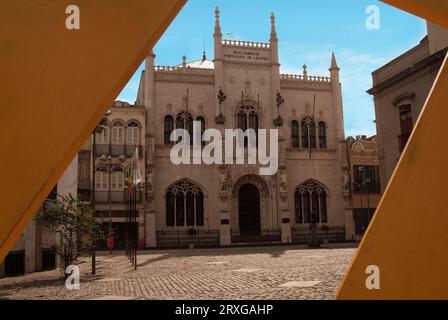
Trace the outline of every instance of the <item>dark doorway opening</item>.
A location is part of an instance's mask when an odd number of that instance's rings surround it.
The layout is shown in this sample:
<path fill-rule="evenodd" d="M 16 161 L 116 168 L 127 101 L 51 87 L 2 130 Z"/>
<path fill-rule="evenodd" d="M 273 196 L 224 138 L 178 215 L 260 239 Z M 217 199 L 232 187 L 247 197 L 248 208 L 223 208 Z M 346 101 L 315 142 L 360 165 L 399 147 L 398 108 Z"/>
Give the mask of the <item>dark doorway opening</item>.
<path fill-rule="evenodd" d="M 42 251 L 42 270 L 44 271 L 48 270 L 52 270 L 56 268 L 56 249 L 54 248 L 43 248 Z"/>
<path fill-rule="evenodd" d="M 129 231 L 134 237 L 138 238 L 138 222 L 131 223 L 123 222 L 113 222 L 111 225 L 114 238 L 114 245 L 113 250 L 126 250 L 126 245 L 125 241 L 126 237 L 126 229 L 129 225 Z M 101 240 L 97 242 L 96 246 L 97 250 L 108 250 L 107 243 L 107 239 L 105 240 Z M 109 234 L 109 222 L 104 222 L 103 227 L 105 234 Z"/>
<path fill-rule="evenodd" d="M 14 251 L 16 252 L 11 252 L 6 256 L 5 261 L 5 276 L 15 276 L 24 275 L 25 273 L 25 251 Z"/>
<path fill-rule="evenodd" d="M 240 234 L 241 236 L 250 235 L 261 235 L 261 228 L 260 205 L 260 193 L 257 187 L 252 184 L 245 184 L 239 191 L 238 197 L 239 205 L 239 220 Z"/>

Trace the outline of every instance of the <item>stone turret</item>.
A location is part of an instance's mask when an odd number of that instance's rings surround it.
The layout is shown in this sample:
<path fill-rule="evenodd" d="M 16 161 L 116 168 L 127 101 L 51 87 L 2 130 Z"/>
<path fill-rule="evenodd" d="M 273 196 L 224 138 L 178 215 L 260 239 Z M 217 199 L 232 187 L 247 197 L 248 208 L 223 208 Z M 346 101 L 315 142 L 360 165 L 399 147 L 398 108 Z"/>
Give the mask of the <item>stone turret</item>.
<path fill-rule="evenodd" d="M 333 107 L 335 118 L 335 125 L 337 142 L 345 141 L 345 136 L 343 116 L 342 96 L 340 80 L 340 69 L 337 63 L 335 55 L 333 51 L 331 61 L 331 65 L 329 70 L 331 75 L 332 90 L 333 96 Z"/>
<path fill-rule="evenodd" d="M 216 97 L 217 97 L 220 89 L 225 90 L 224 85 L 224 68 L 223 64 L 222 41 L 222 35 L 220 23 L 220 12 L 218 7 L 216 7 L 215 14 L 215 20 L 214 43 L 214 59 L 215 81 L 215 94 L 214 96 L 215 116 L 218 116 L 220 113 L 220 108 L 219 103 Z"/>

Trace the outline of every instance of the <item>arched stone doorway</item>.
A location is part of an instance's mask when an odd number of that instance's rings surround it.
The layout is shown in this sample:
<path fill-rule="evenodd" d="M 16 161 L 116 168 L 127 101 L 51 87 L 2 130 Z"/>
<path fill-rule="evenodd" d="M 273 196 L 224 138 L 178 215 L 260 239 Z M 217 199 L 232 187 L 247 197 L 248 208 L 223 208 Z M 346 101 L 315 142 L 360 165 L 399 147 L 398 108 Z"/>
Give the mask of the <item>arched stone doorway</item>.
<path fill-rule="evenodd" d="M 249 183 L 244 185 L 239 189 L 238 196 L 239 220 L 240 234 L 241 236 L 252 235 L 261 235 L 261 221 L 260 198 L 260 193 L 258 189 L 255 185 Z"/>
<path fill-rule="evenodd" d="M 234 238 L 234 242 L 241 240 L 239 237 L 247 235 L 251 239 L 258 238 L 267 230 L 272 229 L 273 221 L 271 213 L 271 202 L 269 188 L 267 183 L 263 177 L 257 175 L 249 174 L 240 177 L 233 186 L 233 209 L 231 215 L 231 224 L 232 234 Z"/>

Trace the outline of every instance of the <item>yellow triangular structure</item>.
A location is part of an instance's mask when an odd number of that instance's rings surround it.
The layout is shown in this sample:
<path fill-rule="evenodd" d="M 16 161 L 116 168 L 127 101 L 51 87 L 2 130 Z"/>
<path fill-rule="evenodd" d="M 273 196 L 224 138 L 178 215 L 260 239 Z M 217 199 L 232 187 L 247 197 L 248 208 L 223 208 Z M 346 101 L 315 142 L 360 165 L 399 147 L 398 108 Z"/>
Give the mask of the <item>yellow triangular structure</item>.
<path fill-rule="evenodd" d="M 66 168 L 127 82 L 187 0 L 113 0 L 103 1 L 81 0 L 74 1 L 60 0 L 30 0 L 26 1 L 2 0 L 0 4 L 0 71 L 0 142 L 2 175 L 0 185 L 0 263 L 14 244 Z M 75 3 L 80 8 L 80 30 L 67 30 L 66 25 L 66 7 Z"/>
<path fill-rule="evenodd" d="M 448 98 L 448 64 L 446 59 L 437 78 L 410 140 L 387 189 L 350 269 L 337 295 L 337 299 L 448 299 L 448 280 L 445 275 L 448 269 L 448 232 L 446 226 L 448 226 L 448 150 L 443 134 L 448 116 L 446 105 Z M 396 1 L 386 1 L 387 2 L 419 15 L 429 20 L 447 23 L 448 9 L 446 1 Z M 379 267 L 378 289 L 371 286 L 373 278 L 369 278 L 373 269 L 367 269 L 372 266 Z"/>

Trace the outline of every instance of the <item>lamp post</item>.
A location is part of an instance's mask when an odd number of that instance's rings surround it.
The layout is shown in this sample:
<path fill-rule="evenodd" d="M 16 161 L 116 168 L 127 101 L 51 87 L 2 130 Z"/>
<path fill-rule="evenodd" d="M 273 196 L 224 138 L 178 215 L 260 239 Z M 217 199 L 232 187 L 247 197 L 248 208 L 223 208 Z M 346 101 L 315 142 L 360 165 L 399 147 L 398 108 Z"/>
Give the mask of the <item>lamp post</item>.
<path fill-rule="evenodd" d="M 276 98 L 276 103 L 278 112 L 278 116 L 273 122 L 276 127 L 282 127 L 283 125 L 283 120 L 281 116 L 280 115 L 280 108 L 285 102 L 285 100 L 280 93 L 281 92 L 278 92 Z"/>
<path fill-rule="evenodd" d="M 108 118 L 112 113 L 110 110 L 108 110 L 98 126 L 94 130 L 92 133 L 92 160 L 93 158 L 92 165 L 92 177 L 91 192 L 92 190 L 91 196 L 91 200 L 93 208 L 92 213 L 92 219 L 96 218 L 95 217 L 95 201 L 96 183 L 95 179 L 96 171 L 95 169 L 96 165 L 96 133 L 100 134 L 106 129 L 108 122 Z M 91 271 L 92 275 L 96 275 L 96 260 L 95 241 L 96 240 L 92 239 L 91 248 L 91 261 L 92 269 Z"/>
<path fill-rule="evenodd" d="M 220 109 L 220 114 L 215 119 L 216 124 L 218 124 L 223 125 L 225 122 L 225 117 L 222 112 L 222 104 L 227 98 L 222 89 L 223 88 L 220 88 L 218 94 L 218 98 Z"/>
<path fill-rule="evenodd" d="M 111 186 L 112 164 L 112 158 L 113 157 L 109 156 L 107 158 L 107 162 L 108 182 L 108 192 L 109 212 L 109 237 L 113 236 L 112 235 L 112 200 L 111 198 L 112 194 L 111 190 Z M 110 246 L 110 254 L 112 254 L 113 246 Z"/>

